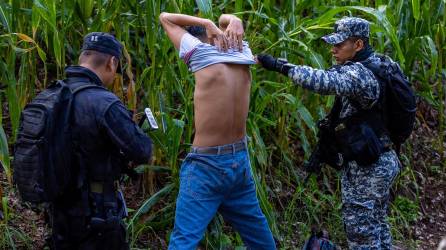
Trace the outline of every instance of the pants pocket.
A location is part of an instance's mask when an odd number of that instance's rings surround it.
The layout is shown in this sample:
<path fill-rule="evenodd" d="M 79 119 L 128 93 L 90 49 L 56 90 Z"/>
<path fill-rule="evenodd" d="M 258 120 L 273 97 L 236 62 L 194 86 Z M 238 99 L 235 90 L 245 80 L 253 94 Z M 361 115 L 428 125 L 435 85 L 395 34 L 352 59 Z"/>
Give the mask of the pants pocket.
<path fill-rule="evenodd" d="M 225 176 L 224 171 L 209 165 L 204 162 L 198 161 L 191 161 L 190 166 L 187 166 L 191 169 L 186 170 L 187 174 L 185 176 L 184 181 L 186 184 L 186 192 L 190 195 L 195 199 L 204 199 L 211 198 L 222 191 L 223 187 L 222 183 L 223 183 Z"/>
<path fill-rule="evenodd" d="M 254 180 L 252 172 L 250 166 L 246 166 L 245 170 L 244 171 L 244 184 L 245 186 L 249 186 L 254 185 Z"/>

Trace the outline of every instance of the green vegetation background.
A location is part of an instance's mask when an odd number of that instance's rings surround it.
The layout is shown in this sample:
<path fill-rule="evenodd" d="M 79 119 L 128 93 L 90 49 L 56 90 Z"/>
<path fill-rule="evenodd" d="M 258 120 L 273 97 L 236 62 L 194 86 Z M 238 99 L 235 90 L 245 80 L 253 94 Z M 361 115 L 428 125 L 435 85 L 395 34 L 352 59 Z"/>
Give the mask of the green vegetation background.
<path fill-rule="evenodd" d="M 412 247 L 417 243 L 411 228 L 420 213 L 420 176 L 426 170 L 444 172 L 444 127 L 445 43 L 445 0 L 360 0 L 352 1 L 330 0 L 220 0 L 143 0 L 139 1 L 103 0 L 0 0 L 0 102 L 2 106 L 0 114 L 0 159 L 4 172 L 2 203 L 6 219 L 0 222 L 0 247 L 29 244 L 32 236 L 14 226 L 13 218 L 22 216 L 15 213 L 8 200 L 12 191 L 11 147 L 15 139 L 21 110 L 36 94 L 56 78 L 64 78 L 63 67 L 76 63 L 84 35 L 93 31 L 113 32 L 125 44 L 124 74 L 116 80 L 112 90 L 133 110 L 139 111 L 150 105 L 163 129 L 150 134 L 156 147 L 153 165 L 140 166 L 137 170 L 144 174 L 143 189 L 127 221 L 132 246 L 141 246 L 150 242 L 163 246 L 173 222 L 176 195 L 178 187 L 178 169 L 193 137 L 193 78 L 162 30 L 158 20 L 159 13 L 163 11 L 193 14 L 198 11 L 200 16 L 217 20 L 221 13 L 234 13 L 245 21 L 246 37 L 254 53 L 266 52 L 286 58 L 291 62 L 326 69 L 333 63 L 328 47 L 320 40 L 321 36 L 331 32 L 334 21 L 343 16 L 360 16 L 372 22 L 372 45 L 379 52 L 390 56 L 400 63 L 413 84 L 422 103 L 434 111 L 434 124 L 429 124 L 436 138 L 429 147 L 440 155 L 422 166 L 416 164 L 414 139 L 408 142 L 403 151 L 402 160 L 406 167 L 396 185 L 391 210 L 394 237 Z M 333 96 L 320 96 L 294 86 L 287 78 L 254 66 L 250 108 L 247 131 L 250 139 L 250 151 L 259 199 L 275 236 L 285 248 L 301 246 L 312 225 L 325 226 L 337 243 L 346 244 L 340 212 L 341 208 L 339 174 L 331 169 L 324 169 L 324 175 L 303 184 L 302 162 L 307 159 L 316 140 L 316 121 L 325 115 L 333 103 Z M 218 216 L 211 225 L 203 243 L 209 250 L 241 245 L 240 238 L 224 225 Z M 427 118 L 420 111 L 417 127 L 424 127 Z"/>

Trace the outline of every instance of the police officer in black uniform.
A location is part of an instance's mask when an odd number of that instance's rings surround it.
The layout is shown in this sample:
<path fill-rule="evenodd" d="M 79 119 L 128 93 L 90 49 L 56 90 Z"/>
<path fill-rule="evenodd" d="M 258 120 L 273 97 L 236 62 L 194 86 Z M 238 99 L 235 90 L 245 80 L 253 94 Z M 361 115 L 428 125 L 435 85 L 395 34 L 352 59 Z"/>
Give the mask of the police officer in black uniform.
<path fill-rule="evenodd" d="M 86 85 L 94 85 L 95 87 L 85 89 L 76 94 L 74 99 L 72 124 L 73 144 L 75 148 L 76 173 L 71 190 L 51 204 L 50 215 L 52 234 L 50 246 L 54 249 L 128 249 L 125 228 L 121 219 L 126 216 L 125 202 L 119 188 L 118 181 L 127 163 L 139 164 L 148 162 L 151 156 L 151 141 L 133 121 L 131 112 L 126 108 L 116 95 L 106 89 L 113 82 L 121 56 L 122 46 L 115 37 L 106 33 L 94 32 L 85 36 L 81 54 L 79 58 L 79 66 L 71 66 L 66 68 L 66 82 L 73 90 Z"/>

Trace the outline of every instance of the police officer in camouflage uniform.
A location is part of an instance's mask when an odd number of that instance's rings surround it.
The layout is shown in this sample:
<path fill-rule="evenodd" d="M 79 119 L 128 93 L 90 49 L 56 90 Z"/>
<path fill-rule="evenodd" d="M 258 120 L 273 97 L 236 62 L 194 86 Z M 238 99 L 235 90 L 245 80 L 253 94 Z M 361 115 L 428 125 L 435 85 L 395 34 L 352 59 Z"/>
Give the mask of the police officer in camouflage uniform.
<path fill-rule="evenodd" d="M 125 202 L 119 187 L 119 179 L 129 161 L 135 164 L 147 163 L 151 156 L 151 141 L 133 121 L 131 112 L 126 108 L 116 95 L 106 89 L 112 84 L 117 71 L 122 50 L 122 46 L 115 37 L 107 33 L 94 32 L 85 36 L 81 54 L 79 58 L 79 66 L 71 66 L 66 68 L 65 72 L 67 77 L 65 81 L 71 89 L 76 90 L 83 87 L 89 87 L 76 94 L 74 98 L 72 127 L 73 143 L 76 152 L 74 168 L 76 176 L 70 189 L 57 200 L 51 204 L 50 214 L 52 233 L 50 248 L 55 249 L 128 249 L 125 227 L 121 219 L 126 216 Z"/>
<path fill-rule="evenodd" d="M 269 55 L 263 54 L 257 57 L 261 65 L 266 69 L 280 72 L 291 78 L 294 83 L 317 93 L 327 95 L 335 95 L 340 102 L 339 119 L 346 119 L 371 109 L 378 102 L 381 92 L 380 85 L 375 75 L 360 62 L 364 61 L 377 62 L 379 58 L 373 51 L 368 42 L 369 38 L 369 22 L 363 19 L 354 17 L 345 17 L 335 22 L 334 32 L 321 38 L 326 42 L 334 46 L 331 51 L 338 64 L 327 70 L 317 69 L 307 66 L 290 64 L 282 59 L 276 59 Z M 341 182 L 342 186 L 343 219 L 350 249 L 392 249 L 391 236 L 389 224 L 386 220 L 389 200 L 389 190 L 400 170 L 400 163 L 394 150 L 388 148 L 378 155 L 378 160 L 372 164 L 362 166 L 352 159 L 344 163 Z M 385 145 L 389 145 L 389 137 L 384 134 L 379 138 Z"/>

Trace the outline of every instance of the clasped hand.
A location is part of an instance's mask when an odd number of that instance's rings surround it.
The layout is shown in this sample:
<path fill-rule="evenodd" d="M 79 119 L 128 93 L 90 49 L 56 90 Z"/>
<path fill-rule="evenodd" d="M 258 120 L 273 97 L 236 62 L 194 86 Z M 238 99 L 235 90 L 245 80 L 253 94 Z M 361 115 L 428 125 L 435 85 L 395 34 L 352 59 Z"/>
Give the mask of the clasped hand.
<path fill-rule="evenodd" d="M 206 27 L 207 36 L 210 44 L 216 46 L 221 51 L 227 52 L 228 49 L 234 49 L 242 52 L 243 46 L 243 40 L 244 30 L 241 21 L 233 19 L 229 24 L 224 32 L 219 28 L 211 21 L 209 23 Z"/>

